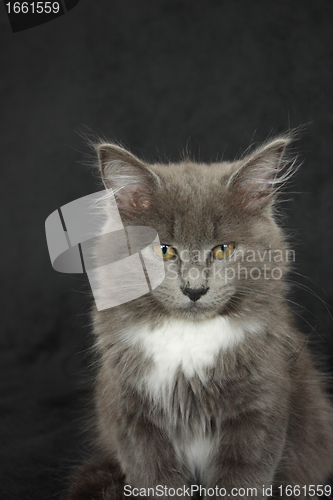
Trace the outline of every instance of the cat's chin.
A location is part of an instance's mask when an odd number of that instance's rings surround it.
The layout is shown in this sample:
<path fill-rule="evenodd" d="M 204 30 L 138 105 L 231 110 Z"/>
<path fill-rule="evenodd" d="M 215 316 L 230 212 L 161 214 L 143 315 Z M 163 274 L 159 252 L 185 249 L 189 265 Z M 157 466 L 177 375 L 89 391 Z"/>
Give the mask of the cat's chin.
<path fill-rule="evenodd" d="M 175 308 L 172 312 L 172 314 L 180 318 L 192 320 L 200 320 L 211 319 L 215 317 L 219 316 L 219 312 L 214 308 L 210 307 L 200 304 L 195 303 L 191 303 L 185 306 Z"/>

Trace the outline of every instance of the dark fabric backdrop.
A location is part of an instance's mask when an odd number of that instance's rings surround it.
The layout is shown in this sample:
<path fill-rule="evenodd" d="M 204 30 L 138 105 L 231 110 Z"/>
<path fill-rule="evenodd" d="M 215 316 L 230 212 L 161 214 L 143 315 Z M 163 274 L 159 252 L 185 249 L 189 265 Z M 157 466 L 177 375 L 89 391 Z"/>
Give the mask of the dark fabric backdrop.
<path fill-rule="evenodd" d="M 233 159 L 252 143 L 263 141 L 270 135 L 307 123 L 308 127 L 295 146 L 303 163 L 291 186 L 291 201 L 284 204 L 286 218 L 296 249 L 296 272 L 291 278 L 298 283 L 292 296 L 300 322 L 313 344 L 313 348 L 331 364 L 333 352 L 333 323 L 324 301 L 330 306 L 333 299 L 333 275 L 331 262 L 333 246 L 332 215 L 333 206 L 332 145 L 333 123 L 333 5 L 331 1 L 277 1 L 158 0 L 142 2 L 131 0 L 80 0 L 79 4 L 67 14 L 51 22 L 13 35 L 3 5 L 0 10 L 1 40 L 1 224 L 3 237 L 1 246 L 0 427 L 0 497 L 8 499 L 59 499 L 71 467 L 80 456 L 82 446 L 79 432 L 85 399 L 87 369 L 90 359 L 86 352 L 91 343 L 89 324 L 89 287 L 84 276 L 60 274 L 52 270 L 46 246 L 44 224 L 46 217 L 61 205 L 98 190 L 100 186 L 89 165 L 90 151 L 82 134 L 96 134 L 120 141 L 147 160 L 176 159 L 186 144 L 196 157 L 207 161 L 219 158 Z"/>

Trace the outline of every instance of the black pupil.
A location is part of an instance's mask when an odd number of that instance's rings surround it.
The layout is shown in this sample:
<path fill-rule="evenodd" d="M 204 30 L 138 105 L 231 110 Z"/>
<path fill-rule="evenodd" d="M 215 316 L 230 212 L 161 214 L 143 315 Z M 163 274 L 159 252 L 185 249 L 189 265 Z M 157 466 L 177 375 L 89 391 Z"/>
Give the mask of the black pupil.
<path fill-rule="evenodd" d="M 164 256 L 167 252 L 168 248 L 166 245 L 162 245 L 161 247 L 162 251 L 162 253 Z"/>
<path fill-rule="evenodd" d="M 227 244 L 223 244 L 222 246 L 221 244 L 221 251 L 224 253 L 227 249 L 228 245 Z"/>

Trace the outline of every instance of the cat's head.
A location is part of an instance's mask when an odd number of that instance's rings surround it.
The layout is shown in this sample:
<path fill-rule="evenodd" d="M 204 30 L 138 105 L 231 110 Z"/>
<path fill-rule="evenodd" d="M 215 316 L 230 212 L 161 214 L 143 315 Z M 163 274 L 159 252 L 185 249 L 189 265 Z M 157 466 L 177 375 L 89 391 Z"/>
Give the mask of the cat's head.
<path fill-rule="evenodd" d="M 282 303 L 286 288 L 284 276 L 294 255 L 286 246 L 284 234 L 275 221 L 276 201 L 279 188 L 291 176 L 293 165 L 286 168 L 285 149 L 290 141 L 290 136 L 279 136 L 238 161 L 206 164 L 186 160 L 176 164 L 147 164 L 118 145 L 104 143 L 97 145 L 97 151 L 104 185 L 114 193 L 124 225 L 150 226 L 157 230 L 162 247 L 151 247 L 157 259 L 164 259 L 166 277 L 162 284 L 139 300 L 141 305 L 146 303 L 177 316 L 198 319 L 227 314 L 245 316 L 257 310 Z"/>

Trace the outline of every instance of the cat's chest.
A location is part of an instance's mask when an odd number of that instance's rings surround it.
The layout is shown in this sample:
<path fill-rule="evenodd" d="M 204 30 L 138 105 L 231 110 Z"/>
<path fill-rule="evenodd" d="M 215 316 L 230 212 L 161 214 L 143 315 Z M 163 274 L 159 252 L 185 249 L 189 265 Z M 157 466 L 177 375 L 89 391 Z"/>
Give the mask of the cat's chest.
<path fill-rule="evenodd" d="M 245 334 L 243 328 L 222 317 L 212 319 L 199 322 L 171 319 L 155 328 L 141 327 L 136 331 L 135 339 L 139 344 L 145 358 L 149 360 L 150 364 L 144 376 L 144 381 L 147 390 L 154 399 L 172 387 L 177 373 L 182 372 L 187 379 L 197 375 L 203 381 L 206 369 L 213 367 L 220 352 L 226 350 L 243 341 Z"/>

